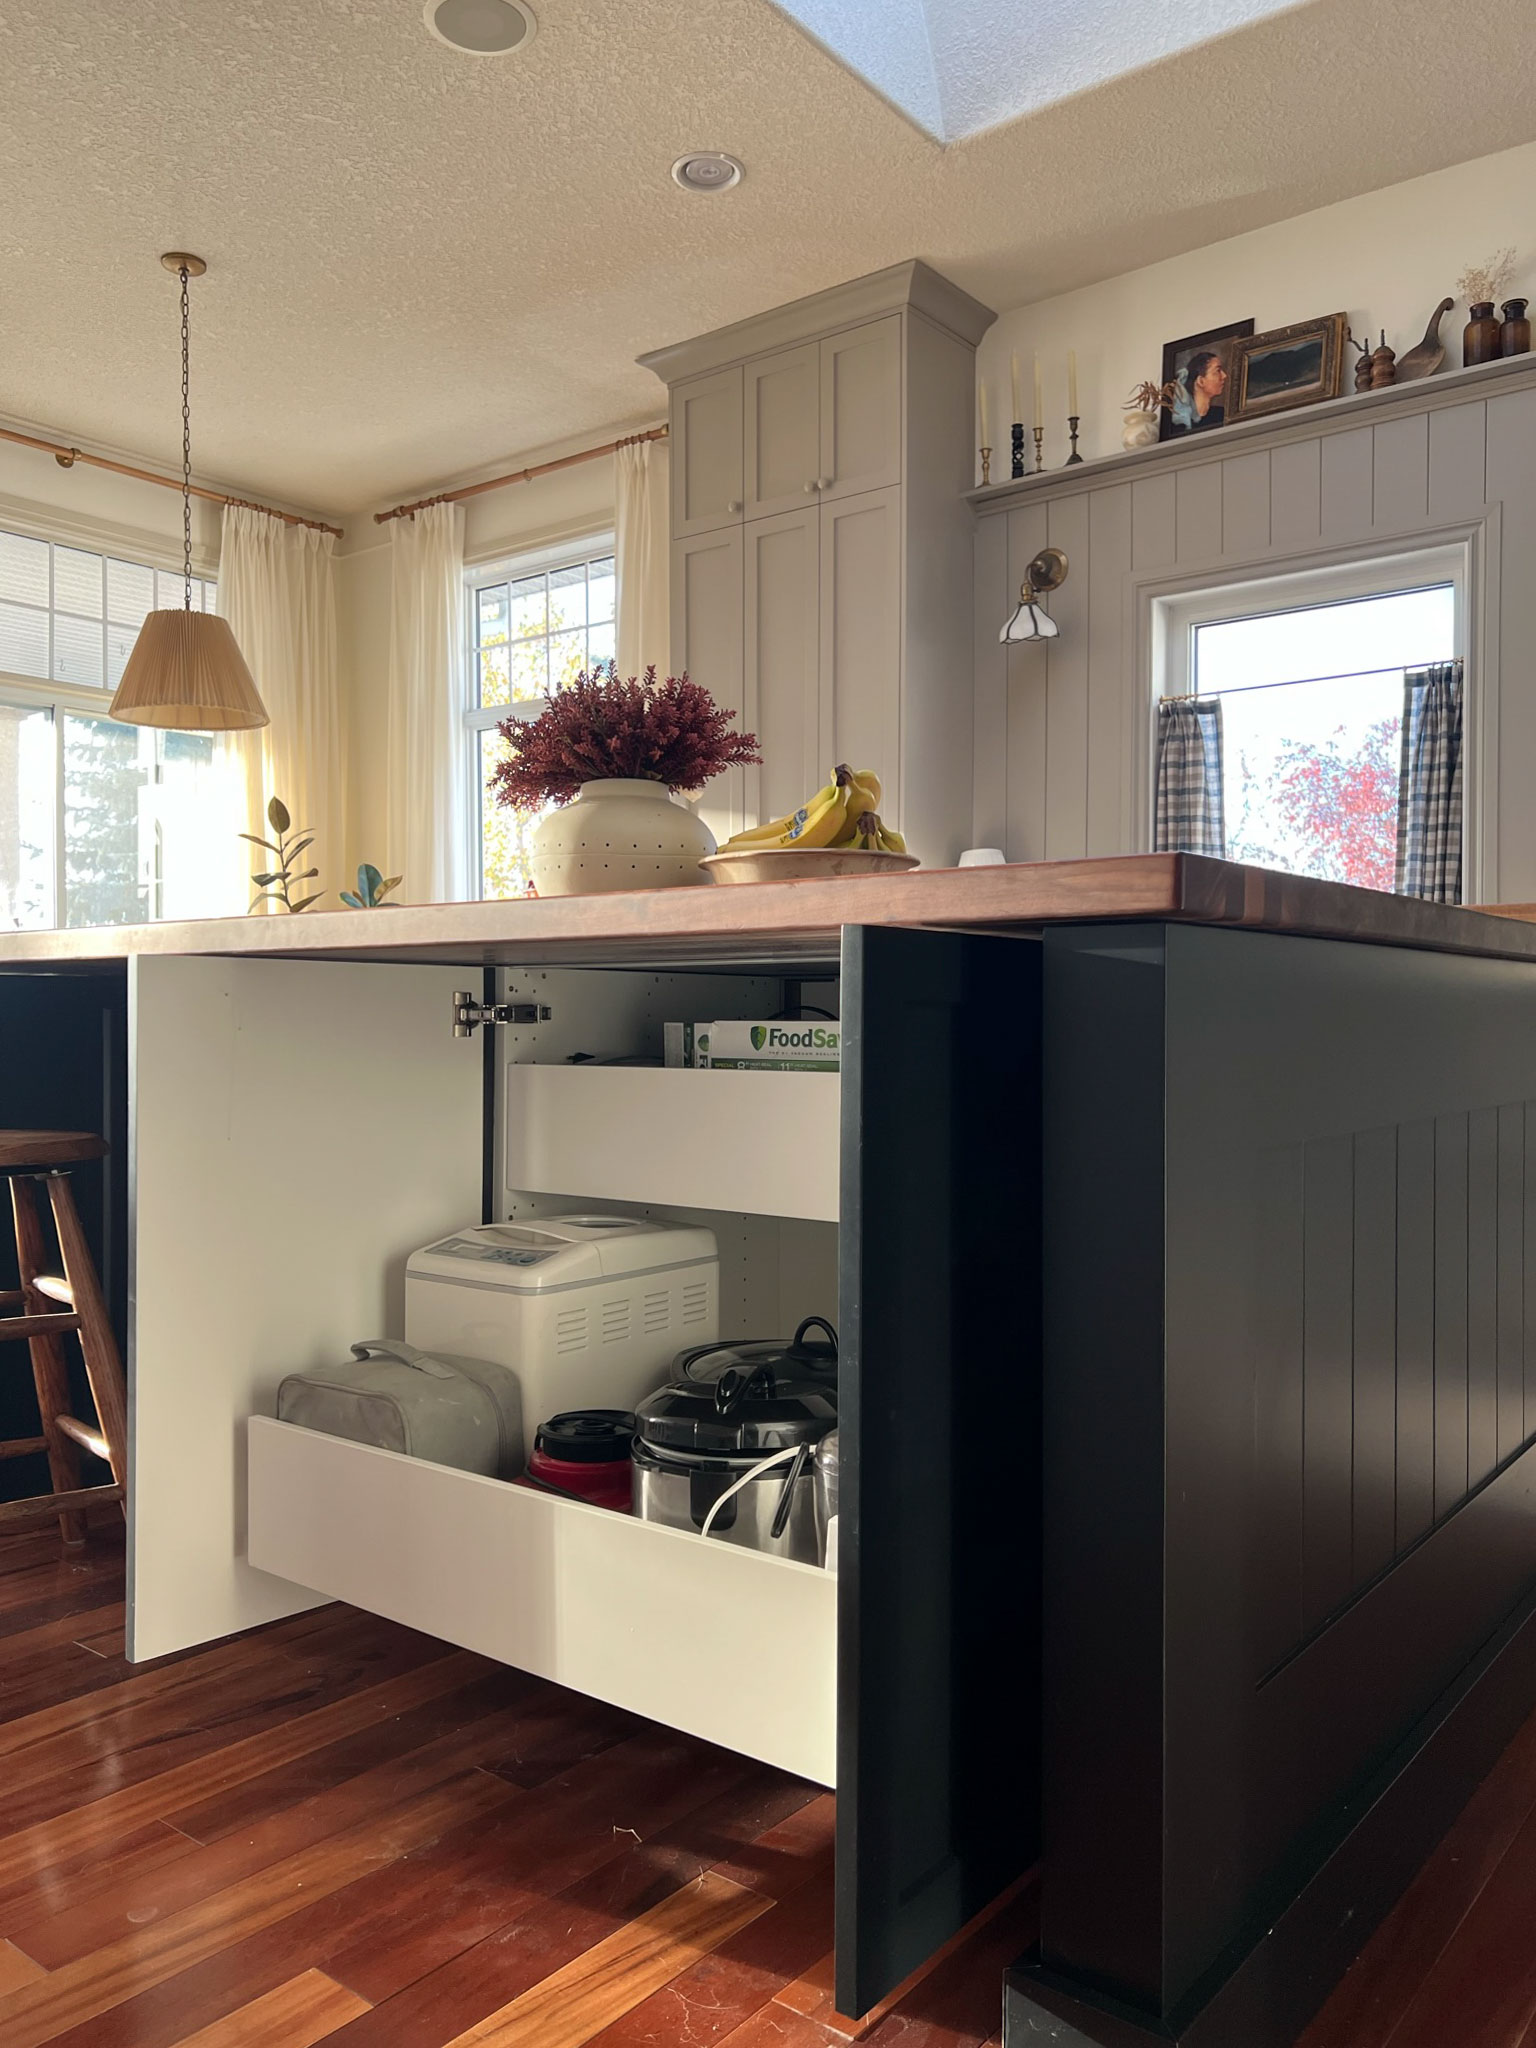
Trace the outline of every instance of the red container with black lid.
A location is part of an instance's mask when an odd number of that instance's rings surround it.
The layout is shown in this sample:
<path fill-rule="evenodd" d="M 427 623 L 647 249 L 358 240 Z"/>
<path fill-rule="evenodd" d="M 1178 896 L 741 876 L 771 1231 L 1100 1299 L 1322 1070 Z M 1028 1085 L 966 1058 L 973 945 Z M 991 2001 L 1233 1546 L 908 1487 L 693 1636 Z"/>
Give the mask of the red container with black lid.
<path fill-rule="evenodd" d="M 636 1427 L 634 1414 L 609 1408 L 562 1412 L 537 1427 L 534 1450 L 528 1465 L 529 1478 L 597 1505 L 629 1514 L 632 1504 L 631 1449 Z"/>

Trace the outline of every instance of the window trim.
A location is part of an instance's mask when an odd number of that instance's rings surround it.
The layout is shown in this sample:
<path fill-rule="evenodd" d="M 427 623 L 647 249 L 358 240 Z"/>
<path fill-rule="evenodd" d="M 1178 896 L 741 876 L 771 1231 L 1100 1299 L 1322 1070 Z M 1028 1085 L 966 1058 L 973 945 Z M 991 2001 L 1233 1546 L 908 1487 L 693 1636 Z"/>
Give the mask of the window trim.
<path fill-rule="evenodd" d="M 478 683 L 477 593 L 483 588 L 529 575 L 552 573 L 616 554 L 616 534 L 610 526 L 535 547 L 499 553 L 464 565 L 461 670 L 461 727 L 468 798 L 465 808 L 466 864 L 464 872 L 471 892 L 469 900 L 487 900 L 484 895 L 482 807 L 486 796 L 479 784 L 480 736 L 509 717 L 527 721 L 537 717 L 542 706 L 536 699 L 525 704 L 484 707 L 476 703 Z"/>
<path fill-rule="evenodd" d="M 1499 542 L 1496 507 L 1476 522 L 1405 534 L 1395 546 L 1378 538 L 1351 547 L 1276 560 L 1271 570 L 1247 563 L 1227 571 L 1132 578 L 1130 594 L 1136 613 L 1139 676 L 1142 680 L 1127 793 L 1133 847 L 1150 849 L 1155 799 L 1155 721 L 1159 697 L 1189 692 L 1193 625 L 1451 582 L 1455 591 L 1456 643 L 1465 666 L 1463 902 L 1496 901 L 1498 699 L 1497 638 L 1486 622 L 1497 619 Z"/>

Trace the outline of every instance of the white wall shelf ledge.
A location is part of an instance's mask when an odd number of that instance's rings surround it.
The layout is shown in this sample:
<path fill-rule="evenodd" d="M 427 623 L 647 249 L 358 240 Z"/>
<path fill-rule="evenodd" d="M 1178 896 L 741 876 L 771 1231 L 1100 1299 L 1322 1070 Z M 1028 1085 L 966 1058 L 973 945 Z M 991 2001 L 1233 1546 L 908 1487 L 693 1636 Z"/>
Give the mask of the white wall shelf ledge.
<path fill-rule="evenodd" d="M 1233 422 L 1212 433 L 1189 435 L 1141 449 L 1123 450 L 1072 466 L 1060 465 L 970 490 L 965 496 L 978 514 L 997 510 L 1042 493 L 1060 497 L 1096 487 L 1115 472 L 1139 473 L 1147 468 L 1175 468 L 1212 461 L 1214 454 L 1254 452 L 1356 424 L 1371 424 L 1401 409 L 1422 413 L 1468 402 L 1486 390 L 1515 391 L 1536 384 L 1535 352 L 1362 393 L 1354 393 L 1275 415 Z M 994 450 L 994 460 L 1007 460 L 1006 451 Z"/>

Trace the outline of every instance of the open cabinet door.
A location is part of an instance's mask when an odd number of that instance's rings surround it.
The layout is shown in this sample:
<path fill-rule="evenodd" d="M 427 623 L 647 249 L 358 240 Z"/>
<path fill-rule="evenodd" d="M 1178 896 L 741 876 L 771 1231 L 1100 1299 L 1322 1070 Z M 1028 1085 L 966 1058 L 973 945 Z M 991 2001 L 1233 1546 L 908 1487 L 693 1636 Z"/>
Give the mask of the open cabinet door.
<path fill-rule="evenodd" d="M 847 2015 L 864 2013 L 1037 1858 L 1039 1821 L 1040 947 L 1030 940 L 850 926 L 843 934 L 839 1667 L 838 1677 L 836 2005 Z"/>
<path fill-rule="evenodd" d="M 252 1567 L 245 1556 L 245 1424 L 252 1414 L 272 1415 L 283 1375 L 345 1360 L 354 1339 L 400 1333 L 405 1259 L 414 1248 L 480 1217 L 484 1134 L 481 1048 L 453 1035 L 452 994 L 463 968 L 409 964 L 142 956 L 130 962 L 131 1184 L 129 1658 L 154 1658 L 316 1605 L 315 1593 Z"/>

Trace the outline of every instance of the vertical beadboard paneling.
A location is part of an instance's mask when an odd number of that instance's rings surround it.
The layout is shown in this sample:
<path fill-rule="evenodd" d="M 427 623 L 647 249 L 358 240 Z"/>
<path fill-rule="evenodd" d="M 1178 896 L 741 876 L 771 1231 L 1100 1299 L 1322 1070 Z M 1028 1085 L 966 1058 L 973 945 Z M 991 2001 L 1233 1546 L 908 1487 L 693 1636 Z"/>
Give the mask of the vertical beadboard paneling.
<path fill-rule="evenodd" d="M 1372 429 L 1373 477 L 1373 524 L 1377 532 L 1394 532 L 1422 524 L 1428 512 L 1428 415 L 1421 414 L 1385 421 Z"/>
<path fill-rule="evenodd" d="M 1536 761 L 1536 688 L 1531 688 L 1532 651 L 1536 649 L 1536 433 L 1536 388 L 1492 398 L 1487 404 L 1486 493 L 1489 503 L 1501 503 L 1499 663 L 1511 683 L 1500 692 L 1498 737 L 1500 759 L 1516 765 L 1513 775 L 1499 778 L 1497 897 L 1504 901 L 1536 900 L 1536 808 L 1528 797 L 1530 764 Z"/>
<path fill-rule="evenodd" d="M 1434 1261 L 1435 1135 L 1433 1122 L 1427 1120 L 1403 1125 L 1398 1130 L 1397 1235 L 1396 1254 L 1397 1396 L 1395 1549 L 1400 1552 L 1430 1528 L 1434 1512 Z"/>
<path fill-rule="evenodd" d="M 1358 1588 L 1391 1562 L 1395 1549 L 1397 1396 L 1397 1132 L 1390 1128 L 1360 1132 L 1354 1138 L 1353 1369 L 1352 1584 Z"/>
<path fill-rule="evenodd" d="M 1321 443 L 1321 538 L 1325 541 L 1351 541 L 1367 535 L 1372 528 L 1374 489 L 1373 429 L 1366 427 L 1326 436 Z"/>
<path fill-rule="evenodd" d="M 1089 561 L 1089 493 L 1080 493 L 1047 505 L 1047 543 L 1064 551 L 1071 567 L 1067 580 L 1050 598 L 1050 612 L 1060 628 L 1060 637 L 1051 641 L 1046 655 L 1048 691 L 1046 770 L 1046 857 L 1050 859 L 1081 858 L 1086 850 L 1087 826 L 1089 648 L 1089 592 L 1098 567 Z"/>
<path fill-rule="evenodd" d="M 1047 659 L 1043 645 L 1024 645 L 1007 648 L 1007 833 L 1004 845 L 1011 861 L 1045 859 L 1046 822 L 1045 791 L 1047 740 Z M 1026 566 L 1047 540 L 1047 517 L 1044 503 L 1030 503 L 1007 512 L 1007 583 L 1016 595 Z"/>
<path fill-rule="evenodd" d="M 1352 1587 L 1353 1368 L 1354 1148 L 1350 1135 L 1313 1139 L 1305 1145 L 1303 1329 L 1303 1625 L 1309 1631 L 1346 1598 Z"/>
<path fill-rule="evenodd" d="M 1435 1516 L 1438 1521 L 1465 1498 L 1468 1484 L 1468 1400 L 1467 1377 L 1468 1286 L 1468 1118 L 1455 1112 L 1435 1119 L 1435 1235 L 1434 1338 Z"/>
<path fill-rule="evenodd" d="M 1486 406 L 1480 402 L 1437 410 L 1428 416 L 1429 514 L 1432 519 L 1443 520 L 1470 517 L 1483 507 L 1486 497 Z"/>
<path fill-rule="evenodd" d="M 1468 1486 L 1476 1486 L 1496 1466 L 1498 1454 L 1497 1310 L 1498 1110 L 1491 1107 L 1471 1111 L 1468 1123 L 1467 1241 L 1468 1245 L 1467 1356 Z"/>
<path fill-rule="evenodd" d="M 1318 439 L 1282 444 L 1270 452 L 1271 511 L 1270 515 L 1271 545 L 1277 552 L 1296 550 L 1316 545 L 1321 529 L 1321 444 Z"/>
<path fill-rule="evenodd" d="M 1241 560 L 1258 559 L 1271 547 L 1271 460 L 1269 451 L 1260 451 L 1229 458 L 1221 464 L 1222 546 L 1225 556 Z"/>
<path fill-rule="evenodd" d="M 1134 480 L 1132 484 L 1132 561 L 1137 572 L 1153 571 L 1172 566 L 1177 559 L 1176 508 L 1175 479 L 1171 474 Z"/>
<path fill-rule="evenodd" d="M 1523 1345 L 1525 1272 L 1524 1263 L 1525 1105 L 1517 1103 L 1501 1105 L 1498 1111 L 1497 1300 L 1497 1453 L 1501 1463 L 1518 1449 L 1524 1438 Z"/>
<path fill-rule="evenodd" d="M 1086 853 L 1091 856 L 1115 855 L 1130 850 L 1133 763 L 1128 760 L 1129 736 L 1138 730 L 1135 658 L 1128 646 L 1127 583 L 1132 561 L 1132 485 L 1120 484 L 1094 491 L 1089 498 L 1088 554 L 1090 563 L 1088 635 L 1089 671 Z"/>
<path fill-rule="evenodd" d="M 1008 732 L 1007 656 L 997 636 L 1011 609 L 1015 592 L 1010 592 L 1007 577 L 1007 518 L 996 514 L 977 521 L 973 562 L 975 609 L 973 666 L 975 697 L 974 718 L 974 784 L 971 844 L 1004 847 L 1007 838 Z"/>
<path fill-rule="evenodd" d="M 1213 462 L 1179 470 L 1175 477 L 1177 558 L 1180 567 L 1199 566 L 1219 559 L 1222 547 L 1222 463 Z"/>

